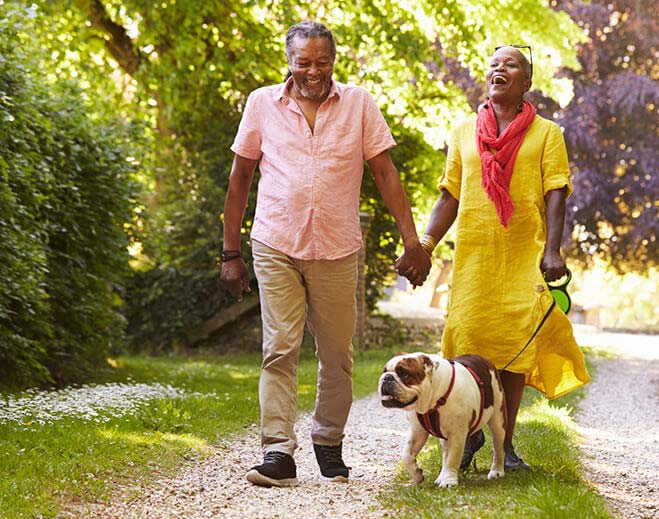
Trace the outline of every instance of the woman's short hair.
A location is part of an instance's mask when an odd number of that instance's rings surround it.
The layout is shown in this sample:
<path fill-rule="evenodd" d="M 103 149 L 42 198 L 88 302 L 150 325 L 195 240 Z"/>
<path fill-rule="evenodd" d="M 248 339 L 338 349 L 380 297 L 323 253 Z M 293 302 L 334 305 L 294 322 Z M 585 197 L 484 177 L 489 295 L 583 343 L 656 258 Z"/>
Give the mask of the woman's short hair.
<path fill-rule="evenodd" d="M 316 38 L 327 38 L 330 44 L 331 52 L 333 58 L 336 57 L 336 46 L 333 34 L 325 25 L 309 20 L 307 20 L 292 26 L 287 31 L 285 47 L 285 53 L 288 61 L 291 57 L 294 38 L 298 37 L 303 39 Z"/>

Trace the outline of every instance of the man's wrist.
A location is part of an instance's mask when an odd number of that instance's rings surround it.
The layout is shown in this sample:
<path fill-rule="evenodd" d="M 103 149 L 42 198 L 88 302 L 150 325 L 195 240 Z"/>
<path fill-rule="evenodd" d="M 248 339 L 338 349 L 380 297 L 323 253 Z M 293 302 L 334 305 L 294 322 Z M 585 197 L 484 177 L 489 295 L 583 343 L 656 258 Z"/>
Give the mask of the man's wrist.
<path fill-rule="evenodd" d="M 222 265 L 228 262 L 239 259 L 243 259 L 242 255 L 240 250 L 222 250 L 220 255 L 216 257 L 216 264 L 217 268 L 221 271 Z"/>
<path fill-rule="evenodd" d="M 242 257 L 241 251 L 237 249 L 233 250 L 223 250 L 221 251 L 221 255 L 220 257 L 223 262 L 230 261 L 234 259 L 237 259 Z"/>
<path fill-rule="evenodd" d="M 420 241 L 417 235 L 416 234 L 406 239 L 403 239 L 403 245 L 405 250 L 409 250 L 417 247 L 420 245 Z"/>

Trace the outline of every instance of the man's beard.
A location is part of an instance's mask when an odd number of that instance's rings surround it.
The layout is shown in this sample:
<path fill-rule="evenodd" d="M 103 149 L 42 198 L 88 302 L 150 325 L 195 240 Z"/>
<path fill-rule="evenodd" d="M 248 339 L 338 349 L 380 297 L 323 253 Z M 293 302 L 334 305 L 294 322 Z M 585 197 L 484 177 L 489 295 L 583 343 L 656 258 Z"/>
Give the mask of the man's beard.
<path fill-rule="evenodd" d="M 314 88 L 307 88 L 305 83 L 298 87 L 298 90 L 302 96 L 310 100 L 315 101 L 323 99 L 327 96 L 330 88 L 330 81 L 324 80 L 322 83 L 322 87 L 319 91 Z"/>

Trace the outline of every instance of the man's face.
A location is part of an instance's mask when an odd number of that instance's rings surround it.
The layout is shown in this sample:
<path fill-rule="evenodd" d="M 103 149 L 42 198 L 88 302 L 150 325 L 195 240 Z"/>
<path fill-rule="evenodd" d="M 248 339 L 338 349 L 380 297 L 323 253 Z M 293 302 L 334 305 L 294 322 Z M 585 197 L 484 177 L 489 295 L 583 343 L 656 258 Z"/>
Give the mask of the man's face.
<path fill-rule="evenodd" d="M 321 101 L 326 98 L 330 90 L 334 61 L 329 40 L 323 37 L 305 39 L 297 37 L 293 40 L 291 50 L 288 59 L 289 68 L 291 72 L 295 88 L 305 98 L 315 101 Z"/>

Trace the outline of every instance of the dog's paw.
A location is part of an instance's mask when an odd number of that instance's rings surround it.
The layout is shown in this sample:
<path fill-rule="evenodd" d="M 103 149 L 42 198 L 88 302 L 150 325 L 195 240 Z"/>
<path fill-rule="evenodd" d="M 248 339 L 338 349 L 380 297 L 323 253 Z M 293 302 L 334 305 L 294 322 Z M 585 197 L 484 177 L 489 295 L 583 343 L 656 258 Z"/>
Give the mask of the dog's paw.
<path fill-rule="evenodd" d="M 442 488 L 446 488 L 453 487 L 458 485 L 458 481 L 457 477 L 453 476 L 444 477 L 440 476 L 435 480 L 435 484 L 439 487 Z"/>
<path fill-rule="evenodd" d="M 504 472 L 503 470 L 497 471 L 499 470 L 490 470 L 490 471 L 487 476 L 488 480 L 500 478 L 504 478 Z"/>

